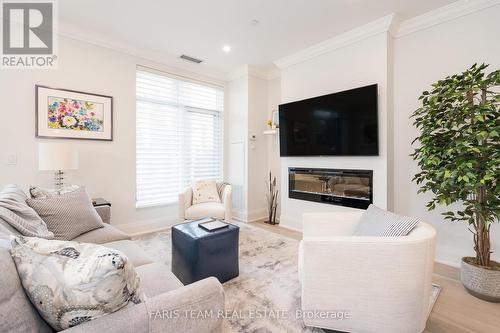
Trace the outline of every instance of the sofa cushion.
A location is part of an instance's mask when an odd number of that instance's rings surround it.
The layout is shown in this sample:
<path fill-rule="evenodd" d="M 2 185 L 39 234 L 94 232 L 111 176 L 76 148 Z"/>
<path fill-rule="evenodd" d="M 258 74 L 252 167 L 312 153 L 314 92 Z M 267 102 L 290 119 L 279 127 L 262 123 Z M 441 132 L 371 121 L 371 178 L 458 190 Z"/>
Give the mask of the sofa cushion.
<path fill-rule="evenodd" d="M 225 218 L 225 211 L 223 203 L 208 202 L 206 203 L 197 204 L 191 206 L 185 210 L 185 218 L 192 220 L 208 217 L 223 219 Z"/>
<path fill-rule="evenodd" d="M 48 230 L 47 225 L 33 209 L 26 204 L 27 197 L 24 191 L 19 186 L 11 184 L 12 185 L 6 185 L 0 193 L 0 218 L 21 234 L 27 236 L 46 238 L 49 239 L 54 238 L 54 234 Z M 10 228 L 1 228 L 6 230 L 2 230 L 12 233 Z"/>
<path fill-rule="evenodd" d="M 130 238 L 128 235 L 109 224 L 104 224 L 102 228 L 95 229 L 80 235 L 71 240 L 75 241 L 89 243 L 101 244 L 123 240 L 129 240 Z"/>
<path fill-rule="evenodd" d="M 125 255 L 119 251 L 99 245 L 67 241 L 47 240 L 37 238 L 17 237 L 12 239 L 11 255 L 14 259 L 24 290 L 43 318 L 57 331 L 75 326 L 83 322 L 95 319 L 118 310 L 131 303 L 137 304 L 142 302 L 144 298 L 139 286 L 139 279 L 133 266 Z"/>
<path fill-rule="evenodd" d="M 10 253 L 10 243 L 9 236 L 5 234 L 0 234 L 0 266 L 2 271 L 1 276 L 0 299 L 0 332 L 38 332 L 42 333 L 47 332 L 52 332 L 52 330 L 41 317 L 26 295 L 20 281 L 16 267 Z"/>
<path fill-rule="evenodd" d="M 45 222 L 49 230 L 54 233 L 54 238 L 58 240 L 71 240 L 84 233 L 104 226 L 101 218 L 94 208 L 91 201 L 86 192 L 84 186 L 76 190 L 66 194 L 50 198 L 42 199 L 33 199 L 29 198 L 26 200 L 27 204 L 35 210 Z"/>
<path fill-rule="evenodd" d="M 115 249 L 125 254 L 128 258 L 131 263 L 136 267 L 147 264 L 153 263 L 154 261 L 150 259 L 144 251 L 135 243 L 129 240 L 122 240 L 118 241 L 102 244 L 104 246 Z"/>
<path fill-rule="evenodd" d="M 377 207 L 371 204 L 365 212 L 364 212 L 356 229 L 354 235 L 359 236 L 372 236 L 387 237 L 406 236 L 418 224 L 419 220 L 416 218 L 401 216 Z"/>
<path fill-rule="evenodd" d="M 153 297 L 162 293 L 177 289 L 183 286 L 183 285 L 171 271 L 165 266 L 161 264 L 157 263 L 153 263 L 145 265 L 135 268 L 140 278 L 142 291 L 145 293 L 146 297 Z"/>

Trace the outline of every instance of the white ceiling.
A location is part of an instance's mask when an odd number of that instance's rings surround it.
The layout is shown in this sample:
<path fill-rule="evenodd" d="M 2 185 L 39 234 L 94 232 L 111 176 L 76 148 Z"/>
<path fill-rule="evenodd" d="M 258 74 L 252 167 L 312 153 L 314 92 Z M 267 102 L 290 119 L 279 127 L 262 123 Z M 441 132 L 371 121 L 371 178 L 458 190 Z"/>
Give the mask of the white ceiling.
<path fill-rule="evenodd" d="M 58 2 L 60 32 L 64 34 L 73 34 L 90 41 L 109 41 L 110 45 L 129 45 L 135 49 L 145 50 L 167 57 L 177 57 L 184 54 L 199 58 L 205 61 L 200 66 L 227 73 L 247 63 L 268 68 L 275 60 L 391 13 L 396 13 L 400 20 L 404 20 L 450 3 L 455 0 L 177 0 L 64 0 Z M 226 55 L 220 48 L 227 43 L 233 50 Z M 257 25 L 250 24 L 253 19 L 260 21 Z"/>

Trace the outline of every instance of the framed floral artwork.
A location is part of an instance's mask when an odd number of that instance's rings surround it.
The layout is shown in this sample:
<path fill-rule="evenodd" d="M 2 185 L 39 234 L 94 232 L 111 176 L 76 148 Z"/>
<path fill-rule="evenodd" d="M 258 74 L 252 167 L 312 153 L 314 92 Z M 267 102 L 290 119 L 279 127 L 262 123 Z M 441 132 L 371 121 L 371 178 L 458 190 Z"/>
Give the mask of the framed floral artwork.
<path fill-rule="evenodd" d="M 100 140 L 113 141 L 113 98 L 109 96 L 64 89 L 59 89 L 36 85 L 36 137 L 45 138 L 81 139 L 94 140 Z"/>

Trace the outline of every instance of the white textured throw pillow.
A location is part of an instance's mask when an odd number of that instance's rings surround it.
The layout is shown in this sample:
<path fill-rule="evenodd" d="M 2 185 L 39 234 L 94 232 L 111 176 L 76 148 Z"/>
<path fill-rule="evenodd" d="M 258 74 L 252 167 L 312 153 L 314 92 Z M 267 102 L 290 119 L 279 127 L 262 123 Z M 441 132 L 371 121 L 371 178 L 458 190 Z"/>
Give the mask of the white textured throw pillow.
<path fill-rule="evenodd" d="M 376 236 L 387 237 L 404 236 L 408 235 L 413 228 L 418 224 L 419 220 L 416 218 L 401 216 L 377 207 L 371 204 L 363 214 L 355 232 L 355 236 Z"/>
<path fill-rule="evenodd" d="M 217 190 L 217 186 L 215 181 L 199 181 L 192 186 L 193 196 L 193 205 L 208 202 L 216 202 L 220 203 L 221 201 Z"/>
<path fill-rule="evenodd" d="M 11 254 L 15 263 L 23 286 L 28 296 L 43 318 L 57 331 L 66 329 L 116 311 L 131 303 L 136 304 L 145 300 L 139 286 L 139 278 L 132 264 L 122 252 L 99 245 L 84 243 L 50 240 L 26 237 L 12 237 L 12 243 Z"/>

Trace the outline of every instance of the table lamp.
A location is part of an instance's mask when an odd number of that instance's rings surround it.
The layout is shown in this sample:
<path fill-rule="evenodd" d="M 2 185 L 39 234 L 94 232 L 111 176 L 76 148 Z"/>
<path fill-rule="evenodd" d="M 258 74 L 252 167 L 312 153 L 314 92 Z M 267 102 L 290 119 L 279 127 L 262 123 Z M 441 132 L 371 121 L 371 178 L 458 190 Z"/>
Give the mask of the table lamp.
<path fill-rule="evenodd" d="M 38 158 L 39 164 L 39 170 L 44 171 L 48 170 L 55 171 L 54 183 L 57 190 L 60 191 L 64 185 L 64 170 L 71 170 L 78 169 L 78 150 L 75 145 L 60 143 L 39 143 L 38 148 L 39 154 Z"/>

